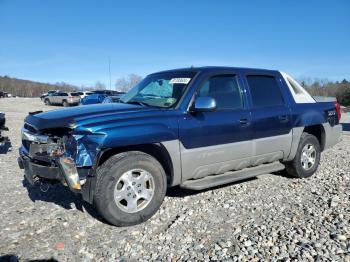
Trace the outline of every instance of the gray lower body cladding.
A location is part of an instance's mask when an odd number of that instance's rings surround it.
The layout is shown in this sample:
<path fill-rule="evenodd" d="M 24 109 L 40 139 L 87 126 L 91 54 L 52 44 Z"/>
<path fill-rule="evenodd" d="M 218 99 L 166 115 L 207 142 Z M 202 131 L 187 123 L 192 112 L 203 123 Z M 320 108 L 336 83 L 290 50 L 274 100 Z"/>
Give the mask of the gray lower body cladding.
<path fill-rule="evenodd" d="M 168 151 L 172 159 L 174 171 L 173 185 L 181 184 L 190 179 L 199 179 L 211 175 L 218 175 L 230 171 L 241 170 L 245 168 L 278 161 L 289 161 L 294 158 L 298 147 L 301 135 L 304 131 L 304 127 L 295 127 L 288 134 L 251 140 L 227 144 L 203 147 L 191 149 L 186 149 L 179 140 L 168 141 L 162 144 Z M 336 144 L 341 139 L 342 127 L 340 124 L 332 126 L 328 123 L 323 124 L 325 138 L 324 150 Z"/>
<path fill-rule="evenodd" d="M 260 175 L 278 171 L 282 170 L 286 167 L 278 161 L 276 162 L 267 164 L 263 164 L 258 166 L 247 168 L 241 170 L 224 173 L 225 174 L 207 176 L 203 178 L 199 179 L 189 180 L 186 181 L 180 185 L 183 188 L 194 190 L 202 190 L 211 187 L 213 187 L 230 183 L 237 181 L 242 180 Z"/>
<path fill-rule="evenodd" d="M 327 149 L 333 146 L 339 142 L 340 142 L 341 138 L 342 130 L 342 125 L 340 124 L 332 126 L 328 123 L 324 123 L 326 124 L 323 124 L 325 135 L 325 142 L 324 149 Z"/>
<path fill-rule="evenodd" d="M 174 173 L 173 185 L 178 185 L 189 179 L 199 179 L 211 175 L 217 175 L 234 170 L 240 170 L 248 167 L 260 165 L 266 163 L 270 163 L 287 158 L 290 153 L 292 141 L 292 131 L 287 134 L 277 136 L 245 141 L 190 149 L 186 149 L 179 140 L 175 140 L 162 143 L 164 147 L 168 150 L 170 156 L 173 163 Z"/>

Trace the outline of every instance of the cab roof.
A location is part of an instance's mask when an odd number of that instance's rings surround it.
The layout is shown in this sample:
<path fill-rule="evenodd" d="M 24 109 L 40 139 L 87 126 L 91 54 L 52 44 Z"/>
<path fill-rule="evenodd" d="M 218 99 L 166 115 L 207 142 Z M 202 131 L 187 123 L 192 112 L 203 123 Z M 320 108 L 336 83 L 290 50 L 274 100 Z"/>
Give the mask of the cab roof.
<path fill-rule="evenodd" d="M 165 73 L 183 71 L 204 72 L 211 73 L 209 72 L 224 71 L 230 71 L 230 70 L 234 71 L 238 71 L 242 73 L 247 72 L 253 72 L 251 71 L 262 73 L 275 73 L 279 71 L 277 70 L 273 70 L 254 68 L 237 67 L 219 66 L 205 66 L 201 67 L 194 67 L 182 68 L 167 70 L 160 71 L 155 73 Z"/>

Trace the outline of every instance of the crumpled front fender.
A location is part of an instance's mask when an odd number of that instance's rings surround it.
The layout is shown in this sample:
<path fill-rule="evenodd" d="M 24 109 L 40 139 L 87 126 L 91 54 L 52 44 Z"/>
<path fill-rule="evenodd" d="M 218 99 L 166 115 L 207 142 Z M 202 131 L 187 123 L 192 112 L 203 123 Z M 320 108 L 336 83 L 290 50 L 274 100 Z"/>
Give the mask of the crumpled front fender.
<path fill-rule="evenodd" d="M 97 157 L 100 151 L 104 141 L 107 135 L 101 134 L 74 134 L 66 138 L 64 142 L 65 148 L 65 154 L 70 157 L 74 160 L 77 167 L 90 167 L 94 165 Z"/>

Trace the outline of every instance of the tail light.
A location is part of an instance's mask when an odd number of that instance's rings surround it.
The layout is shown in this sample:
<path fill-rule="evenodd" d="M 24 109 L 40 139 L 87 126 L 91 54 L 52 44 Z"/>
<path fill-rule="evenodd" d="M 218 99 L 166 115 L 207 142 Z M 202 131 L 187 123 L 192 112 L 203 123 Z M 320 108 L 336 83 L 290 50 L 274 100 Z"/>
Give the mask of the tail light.
<path fill-rule="evenodd" d="M 341 118 L 341 110 L 340 105 L 337 101 L 335 103 L 335 107 L 338 117 L 339 122 Z"/>

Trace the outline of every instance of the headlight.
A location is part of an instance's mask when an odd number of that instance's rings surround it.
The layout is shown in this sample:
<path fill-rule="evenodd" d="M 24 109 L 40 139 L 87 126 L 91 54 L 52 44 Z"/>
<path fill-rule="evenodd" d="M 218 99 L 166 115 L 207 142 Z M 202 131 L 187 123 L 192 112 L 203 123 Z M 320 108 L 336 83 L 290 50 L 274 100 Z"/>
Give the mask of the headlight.
<path fill-rule="evenodd" d="M 31 142 L 44 143 L 48 143 L 49 139 L 49 137 L 44 135 L 35 135 L 30 133 L 27 129 L 23 128 L 22 128 L 21 132 L 23 141 L 24 140 L 27 140 Z"/>

